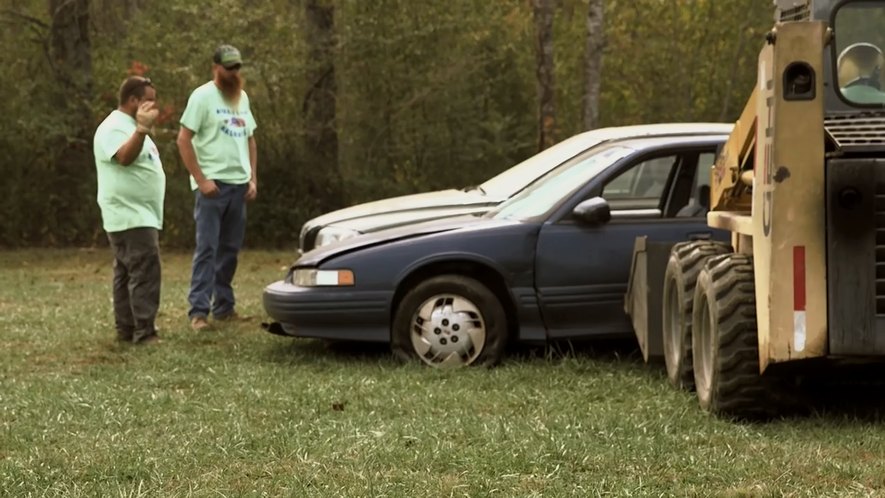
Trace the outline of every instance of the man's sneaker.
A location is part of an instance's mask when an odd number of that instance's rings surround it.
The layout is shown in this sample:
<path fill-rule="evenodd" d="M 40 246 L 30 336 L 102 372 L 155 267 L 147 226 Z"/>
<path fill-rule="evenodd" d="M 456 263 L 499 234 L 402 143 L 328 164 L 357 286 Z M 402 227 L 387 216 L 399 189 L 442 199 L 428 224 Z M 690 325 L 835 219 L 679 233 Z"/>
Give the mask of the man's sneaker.
<path fill-rule="evenodd" d="M 202 316 L 194 316 L 191 320 L 191 327 L 193 330 L 198 331 L 209 329 L 211 326 L 206 318 Z"/>

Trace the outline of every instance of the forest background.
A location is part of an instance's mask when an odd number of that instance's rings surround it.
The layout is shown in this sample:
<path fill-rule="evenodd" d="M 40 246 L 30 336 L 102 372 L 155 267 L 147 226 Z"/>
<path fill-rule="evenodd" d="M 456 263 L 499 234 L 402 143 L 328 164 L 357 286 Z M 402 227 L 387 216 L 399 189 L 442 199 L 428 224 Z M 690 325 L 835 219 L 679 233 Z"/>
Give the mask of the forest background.
<path fill-rule="evenodd" d="M 217 44 L 230 43 L 241 49 L 246 63 L 242 72 L 258 124 L 259 199 L 250 206 L 247 246 L 295 249 L 300 225 L 309 217 L 348 205 L 394 195 L 475 185 L 564 138 L 595 127 L 671 121 L 735 121 L 754 84 L 756 55 L 773 20 L 772 0 L 218 0 L 0 0 L 0 116 L 0 247 L 106 245 L 97 204 L 92 139 L 95 128 L 116 105 L 117 88 L 128 74 L 141 74 L 153 79 L 162 111 L 155 134 L 167 177 L 163 247 L 191 247 L 193 198 L 175 144 L 179 118 L 191 90 L 211 78 L 211 55 Z"/>

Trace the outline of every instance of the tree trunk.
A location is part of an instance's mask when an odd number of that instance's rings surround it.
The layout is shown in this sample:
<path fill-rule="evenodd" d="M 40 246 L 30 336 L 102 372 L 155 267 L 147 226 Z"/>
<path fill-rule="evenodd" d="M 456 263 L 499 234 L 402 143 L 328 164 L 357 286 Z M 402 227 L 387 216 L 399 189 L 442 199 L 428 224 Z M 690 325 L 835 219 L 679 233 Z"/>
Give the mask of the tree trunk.
<path fill-rule="evenodd" d="M 90 0 L 91 6 L 90 24 L 92 28 L 92 32 L 98 35 L 98 39 L 94 40 L 97 44 L 109 43 L 113 46 L 127 46 L 127 59 L 137 59 L 141 57 L 140 48 L 126 42 L 129 29 L 132 23 L 137 21 L 140 13 L 144 11 L 147 0 Z"/>
<path fill-rule="evenodd" d="M 539 150 L 543 150 L 555 144 L 555 134 L 556 124 L 554 99 L 555 95 L 553 49 L 553 34 L 554 0 L 532 0 L 533 16 L 536 32 L 536 71 L 538 82 L 539 110 Z"/>
<path fill-rule="evenodd" d="M 135 18 L 140 8 L 140 0 L 125 0 L 125 20 L 129 21 Z"/>
<path fill-rule="evenodd" d="M 599 113 L 600 91 L 602 78 L 603 50 L 605 41 L 603 20 L 604 10 L 603 0 L 590 0 L 586 23 L 587 33 L 584 60 L 584 73 L 585 91 L 582 98 L 584 130 L 591 130 L 599 127 Z"/>
<path fill-rule="evenodd" d="M 89 32 L 89 0 L 48 0 L 51 19 L 50 38 L 50 62 L 57 78 L 62 86 L 59 103 L 67 103 L 73 106 L 73 110 L 79 113 L 90 114 L 88 102 L 92 94 L 92 70 L 91 47 Z"/>
<path fill-rule="evenodd" d="M 740 64 L 743 58 L 743 54 L 746 44 L 746 31 L 753 21 L 752 10 L 748 8 L 748 13 L 738 32 L 738 41 L 732 61 L 732 66 L 729 77 L 726 78 L 726 84 L 723 92 L 721 108 L 718 119 L 721 123 L 729 119 L 731 99 L 733 90 L 733 83 L 737 78 L 740 71 L 745 69 Z"/>
<path fill-rule="evenodd" d="M 306 0 L 306 33 L 309 57 L 307 76 L 310 85 L 304 99 L 303 108 L 306 125 L 306 155 L 311 171 L 323 173 L 315 177 L 315 186 L 311 189 L 323 206 L 339 207 L 341 190 L 341 178 L 338 162 L 338 143 L 336 113 L 336 99 L 337 89 L 334 58 L 335 43 L 334 4 L 332 0 Z"/>
<path fill-rule="evenodd" d="M 50 242 L 80 242 L 88 240 L 92 234 L 86 227 L 94 226 L 96 208 L 94 203 L 84 202 L 95 195 L 95 183 L 83 181 L 84 176 L 94 171 L 91 146 L 94 121 L 90 105 L 93 89 L 91 46 L 89 31 L 89 0 L 49 0 L 48 5 L 51 20 L 48 59 L 56 80 L 56 89 L 52 98 L 57 113 L 52 118 L 62 131 L 54 141 L 53 177 L 44 180 L 47 191 L 47 201 L 55 215 L 54 225 L 47 226 Z"/>

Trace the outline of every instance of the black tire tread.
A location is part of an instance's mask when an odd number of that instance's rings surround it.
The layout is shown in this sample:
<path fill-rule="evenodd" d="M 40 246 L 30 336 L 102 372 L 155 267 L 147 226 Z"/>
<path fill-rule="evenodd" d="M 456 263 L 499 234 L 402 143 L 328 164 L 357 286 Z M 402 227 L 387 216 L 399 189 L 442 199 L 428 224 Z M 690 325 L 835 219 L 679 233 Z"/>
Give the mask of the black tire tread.
<path fill-rule="evenodd" d="M 710 304 L 716 307 L 716 345 L 717 349 L 715 369 L 716 373 L 710 401 L 710 411 L 722 415 L 740 418 L 768 418 L 776 412 L 772 395 L 772 387 L 759 372 L 759 361 L 754 274 L 752 257 L 744 254 L 733 254 L 709 259 L 705 267 L 712 277 L 712 292 L 716 300 Z"/>
<path fill-rule="evenodd" d="M 691 335 L 694 294 L 698 276 L 709 258 L 719 255 L 727 254 L 732 252 L 732 247 L 727 243 L 716 241 L 702 240 L 682 242 L 675 244 L 672 249 L 665 279 L 674 278 L 681 284 L 680 312 L 682 316 L 683 330 L 676 332 L 682 336 L 682 345 L 681 361 L 675 377 L 668 375 L 671 384 L 678 388 L 694 390 L 694 375 L 692 363 L 692 350 Z M 665 297 L 664 306 L 668 306 L 668 301 Z M 665 321 L 662 326 L 666 327 L 670 324 Z M 664 335 L 668 334 L 665 328 Z"/>

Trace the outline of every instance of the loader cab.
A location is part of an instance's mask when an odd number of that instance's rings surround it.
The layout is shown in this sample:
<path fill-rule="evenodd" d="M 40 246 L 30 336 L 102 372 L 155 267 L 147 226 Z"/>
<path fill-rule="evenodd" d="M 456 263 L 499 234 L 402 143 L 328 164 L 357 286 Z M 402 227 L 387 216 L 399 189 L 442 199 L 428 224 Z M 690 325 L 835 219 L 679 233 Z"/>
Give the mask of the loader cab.
<path fill-rule="evenodd" d="M 823 21 L 829 28 L 829 43 L 824 54 L 824 90 L 825 96 L 824 105 L 827 118 L 838 118 L 857 115 L 859 111 L 871 112 L 885 111 L 885 58 L 882 54 L 885 47 L 885 0 L 775 0 L 778 7 L 776 17 L 779 22 L 796 21 Z"/>
<path fill-rule="evenodd" d="M 885 151 L 885 58 L 885 0 L 774 0 L 777 6 L 775 18 L 778 22 L 803 21 L 816 21 L 826 24 L 821 72 L 816 76 L 822 80 L 823 105 L 826 135 L 825 152 L 830 157 L 836 157 L 871 154 L 880 157 Z"/>

